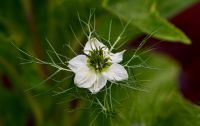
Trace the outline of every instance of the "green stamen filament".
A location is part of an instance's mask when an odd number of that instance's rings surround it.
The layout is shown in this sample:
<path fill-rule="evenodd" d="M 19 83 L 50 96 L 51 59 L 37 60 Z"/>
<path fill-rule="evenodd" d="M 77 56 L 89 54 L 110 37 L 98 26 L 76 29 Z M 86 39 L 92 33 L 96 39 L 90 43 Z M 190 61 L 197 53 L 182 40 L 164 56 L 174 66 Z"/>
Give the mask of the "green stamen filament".
<path fill-rule="evenodd" d="M 96 72 L 102 72 L 102 70 L 104 70 L 110 66 L 111 65 L 110 58 L 106 57 L 105 58 L 104 52 L 102 48 L 98 49 L 97 49 L 90 51 L 90 54 L 88 55 L 89 61 L 88 59 L 89 66 L 90 66 L 95 69 Z"/>

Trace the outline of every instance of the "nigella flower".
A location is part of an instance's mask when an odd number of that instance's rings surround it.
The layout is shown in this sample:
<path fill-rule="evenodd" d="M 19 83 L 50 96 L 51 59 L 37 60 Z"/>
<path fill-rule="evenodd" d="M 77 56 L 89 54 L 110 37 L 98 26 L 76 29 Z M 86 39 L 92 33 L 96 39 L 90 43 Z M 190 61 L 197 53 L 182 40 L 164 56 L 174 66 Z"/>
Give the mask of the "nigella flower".
<path fill-rule="evenodd" d="M 128 74 L 126 70 L 123 66 L 119 64 L 123 59 L 123 54 L 125 50 L 115 54 L 109 51 L 109 50 L 104 44 L 100 42 L 95 38 L 91 38 L 86 44 L 83 51 L 85 55 L 79 55 L 73 58 L 68 62 L 68 67 L 75 73 L 74 84 L 81 88 L 85 88 L 89 89 L 92 93 L 96 93 L 100 91 L 106 84 L 108 80 L 111 81 L 120 81 L 128 79 Z"/>

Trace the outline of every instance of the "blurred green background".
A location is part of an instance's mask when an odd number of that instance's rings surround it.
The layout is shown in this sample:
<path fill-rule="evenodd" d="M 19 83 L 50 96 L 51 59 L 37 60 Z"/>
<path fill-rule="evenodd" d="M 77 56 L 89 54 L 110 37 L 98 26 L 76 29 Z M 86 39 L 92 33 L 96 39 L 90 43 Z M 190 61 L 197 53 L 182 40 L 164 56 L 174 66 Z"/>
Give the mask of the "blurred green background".
<path fill-rule="evenodd" d="M 116 104 L 115 113 L 111 118 L 103 117 L 106 115 L 101 115 L 97 116 L 99 112 L 93 112 L 89 109 L 80 109 L 90 105 L 86 101 L 72 98 L 73 94 L 64 93 L 61 95 L 53 96 L 54 91 L 61 89 L 67 89 L 74 86 L 72 77 L 63 81 L 63 78 L 71 76 L 71 74 L 63 71 L 58 74 L 43 84 L 39 84 L 53 73 L 55 69 L 46 65 L 36 64 L 19 65 L 23 60 L 18 57 L 30 59 L 11 44 L 12 41 L 21 49 L 36 57 L 46 61 L 51 61 L 47 54 L 50 49 L 46 40 L 47 37 L 53 46 L 58 53 L 71 58 L 75 55 L 64 44 L 69 44 L 77 53 L 81 53 L 81 47 L 73 34 L 73 31 L 84 45 L 87 39 L 82 30 L 77 14 L 78 12 L 81 19 L 87 21 L 90 14 L 91 9 L 95 9 L 96 31 L 102 38 L 108 38 L 110 21 L 112 21 L 111 41 L 114 41 L 123 29 L 125 24 L 130 21 L 130 23 L 119 44 L 125 43 L 121 49 L 127 48 L 127 52 L 124 61 L 134 52 L 134 47 L 127 46 L 134 40 L 143 34 L 152 35 L 152 37 L 163 41 L 190 44 L 191 40 L 178 28 L 171 24 L 168 20 L 197 2 L 197 0 L 102 0 L 7 0 L 1 0 L 0 4 L 0 97 L 0 126 L 83 126 L 94 125 L 133 126 L 175 126 L 179 125 L 184 126 L 200 126 L 200 108 L 186 101 L 181 95 L 177 87 L 177 78 L 180 71 L 180 65 L 167 56 L 156 52 L 149 52 L 140 56 L 145 59 L 150 58 L 147 63 L 161 69 L 159 70 L 154 70 L 139 68 L 134 71 L 137 76 L 137 80 L 141 80 L 140 88 L 149 90 L 146 92 L 128 89 L 118 86 L 114 87 L 113 97 L 121 104 Z M 55 60 L 58 60 L 54 54 L 49 52 Z M 25 90 L 33 88 L 32 90 L 25 92 Z M 149 80 L 143 82 L 142 80 Z"/>

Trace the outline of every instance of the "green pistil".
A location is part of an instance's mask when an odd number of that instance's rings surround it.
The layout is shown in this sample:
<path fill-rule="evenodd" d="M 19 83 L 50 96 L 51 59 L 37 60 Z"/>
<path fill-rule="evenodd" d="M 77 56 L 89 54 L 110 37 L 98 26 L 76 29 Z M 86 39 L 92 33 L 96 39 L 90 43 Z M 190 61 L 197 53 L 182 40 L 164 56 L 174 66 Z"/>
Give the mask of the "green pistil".
<path fill-rule="evenodd" d="M 111 65 L 110 58 L 106 57 L 105 58 L 104 52 L 102 48 L 98 49 L 97 49 L 90 51 L 89 55 L 87 55 L 89 60 L 88 61 L 89 66 L 95 69 L 96 72 L 101 72 L 107 68 Z"/>

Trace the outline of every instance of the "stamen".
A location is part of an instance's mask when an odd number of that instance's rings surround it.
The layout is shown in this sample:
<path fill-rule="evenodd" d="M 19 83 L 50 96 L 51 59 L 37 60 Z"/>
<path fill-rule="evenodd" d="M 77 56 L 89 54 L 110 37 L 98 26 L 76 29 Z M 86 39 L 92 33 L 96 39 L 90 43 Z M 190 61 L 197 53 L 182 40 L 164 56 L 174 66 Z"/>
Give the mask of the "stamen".
<path fill-rule="evenodd" d="M 103 48 L 99 48 L 101 49 L 95 49 L 91 51 L 90 52 L 88 56 L 88 60 L 89 58 L 88 62 L 89 66 L 93 68 L 93 70 L 94 68 L 96 72 L 103 72 L 101 71 L 107 68 L 111 65 L 110 58 L 105 56 L 105 52 L 104 52 Z"/>

